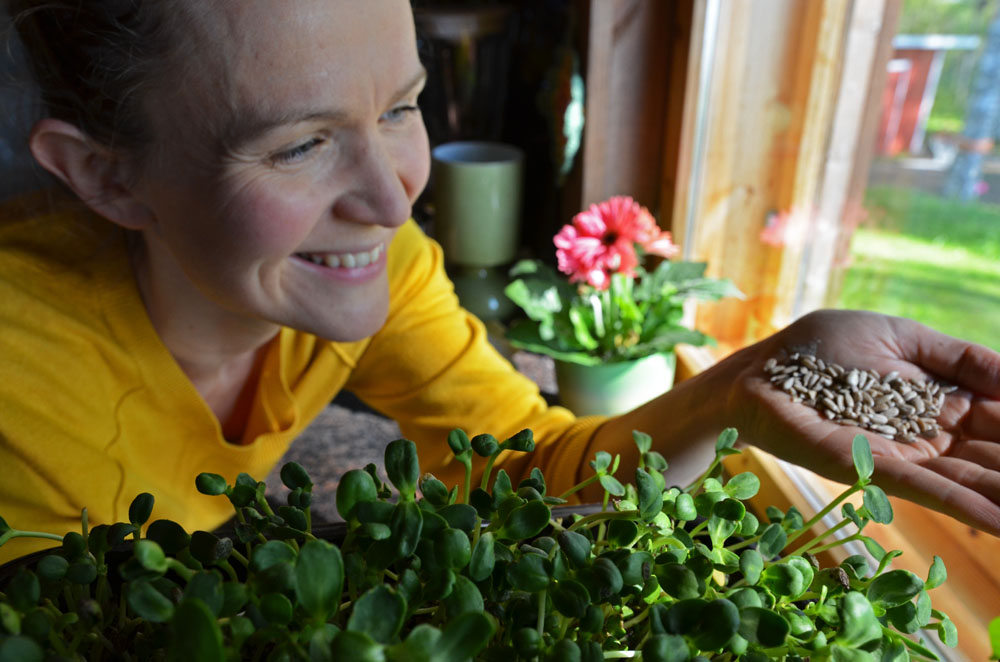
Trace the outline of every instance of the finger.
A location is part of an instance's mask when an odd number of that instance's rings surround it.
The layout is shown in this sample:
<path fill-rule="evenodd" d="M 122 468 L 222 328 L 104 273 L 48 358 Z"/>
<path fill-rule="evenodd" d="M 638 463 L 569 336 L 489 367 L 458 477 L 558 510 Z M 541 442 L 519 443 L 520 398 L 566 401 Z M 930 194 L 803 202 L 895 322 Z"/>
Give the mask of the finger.
<path fill-rule="evenodd" d="M 898 329 L 898 335 L 901 339 L 900 349 L 904 356 L 939 378 L 979 394 L 992 398 L 1000 398 L 1000 354 L 982 346 L 952 337 L 920 324 L 903 318 L 894 318 L 893 323 Z M 909 351 L 907 339 L 912 342 L 913 353 Z"/>
<path fill-rule="evenodd" d="M 962 433 L 969 438 L 978 439 L 1000 441 L 1000 401 L 992 401 L 980 399 L 973 402 L 969 413 L 962 425 Z M 1000 455 L 1000 446 L 994 445 L 995 451 Z"/>
<path fill-rule="evenodd" d="M 1000 483 L 991 485 L 989 489 L 995 494 L 993 498 L 937 472 L 944 469 L 957 477 L 963 475 L 963 470 L 942 462 L 933 469 L 893 458 L 876 458 L 876 471 L 873 482 L 891 494 L 943 513 L 993 535 L 1000 536 L 1000 501 L 995 497 L 1000 496 Z M 958 459 L 951 462 L 963 462 Z"/>
<path fill-rule="evenodd" d="M 963 460 L 993 471 L 1000 471 L 1000 444 L 990 441 L 973 440 L 956 443 L 947 457 Z"/>

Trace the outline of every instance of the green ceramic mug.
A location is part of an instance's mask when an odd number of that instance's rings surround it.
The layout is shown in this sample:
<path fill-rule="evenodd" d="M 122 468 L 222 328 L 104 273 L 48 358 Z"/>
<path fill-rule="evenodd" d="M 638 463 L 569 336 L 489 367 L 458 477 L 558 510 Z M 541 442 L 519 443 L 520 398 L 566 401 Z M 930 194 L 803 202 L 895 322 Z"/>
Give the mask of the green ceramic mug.
<path fill-rule="evenodd" d="M 469 267 L 493 267 L 514 261 L 518 251 L 523 179 L 524 152 L 513 145 L 491 142 L 462 141 L 441 144 L 432 151 L 432 181 L 434 204 L 434 236 L 441 243 L 447 261 Z"/>

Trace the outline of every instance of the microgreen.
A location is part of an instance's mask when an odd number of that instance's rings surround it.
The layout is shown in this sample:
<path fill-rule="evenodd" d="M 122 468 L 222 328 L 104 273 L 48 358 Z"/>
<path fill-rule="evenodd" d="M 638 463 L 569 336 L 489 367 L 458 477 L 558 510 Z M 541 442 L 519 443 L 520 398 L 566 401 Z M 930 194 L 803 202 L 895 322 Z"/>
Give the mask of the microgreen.
<path fill-rule="evenodd" d="M 549 496 L 544 475 L 535 468 L 515 486 L 506 471 L 492 469 L 501 451 L 531 452 L 534 438 L 527 429 L 503 441 L 454 430 L 447 441 L 466 470 L 465 485 L 448 487 L 430 474 L 421 475 L 415 444 L 404 439 L 389 444 L 385 453 L 386 485 L 372 466 L 346 472 L 338 488 L 336 506 L 346 523 L 336 540 L 327 542 L 311 524 L 312 481 L 301 465 L 285 465 L 280 474 L 290 493 L 276 513 L 263 497 L 262 483 L 242 473 L 232 485 L 214 473 L 197 476 L 196 487 L 206 495 L 226 498 L 233 505 L 237 524 L 233 538 L 202 531 L 187 532 L 176 522 L 150 519 L 154 497 L 140 493 L 129 510 L 129 522 L 88 527 L 85 513 L 79 531 L 60 536 L 21 531 L 0 520 L 0 542 L 27 535 L 59 540 L 60 546 L 28 563 L 11 563 L 0 580 L 0 662 L 51 659 L 159 659 L 194 661 L 234 659 L 303 660 L 581 660 L 640 658 L 648 662 L 802 660 L 936 660 L 919 632 L 955 646 L 956 628 L 948 616 L 932 607 L 929 592 L 947 579 L 943 561 L 935 556 L 925 578 L 890 566 L 898 551 L 885 552 L 861 532 L 870 522 L 889 523 L 893 513 L 883 492 L 870 483 L 874 465 L 868 442 L 860 435 L 852 444 L 857 481 L 808 521 L 796 509 L 754 511 L 749 502 L 761 485 L 754 473 L 725 475 L 721 459 L 737 451 L 735 429 L 720 435 L 712 464 L 688 487 L 667 486 L 664 463 L 646 434 L 634 433 L 640 465 L 629 481 L 616 476 L 621 458 L 598 452 L 590 464 L 594 474 L 559 497 Z M 820 568 L 815 554 L 850 541 L 862 541 L 876 551 L 873 563 L 856 554 L 834 567 Z M 558 504 L 585 487 L 600 485 L 605 499 L 586 514 Z M 816 528 L 840 506 L 841 521 L 817 534 Z M 470 489 L 476 463 L 483 463 L 480 486 Z M 995 649 L 1000 638 L 1000 620 L 990 627 Z M 860 494 L 861 508 L 846 500 Z"/>

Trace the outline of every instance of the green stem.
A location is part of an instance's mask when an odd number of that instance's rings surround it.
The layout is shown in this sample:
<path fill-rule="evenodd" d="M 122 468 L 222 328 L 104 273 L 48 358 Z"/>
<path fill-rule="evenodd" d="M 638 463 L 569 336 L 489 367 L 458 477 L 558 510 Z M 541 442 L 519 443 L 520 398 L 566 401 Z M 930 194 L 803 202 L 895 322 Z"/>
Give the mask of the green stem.
<path fill-rule="evenodd" d="M 55 540 L 61 542 L 63 541 L 63 536 L 44 532 L 28 531 L 24 531 L 13 529 L 7 530 L 7 532 L 0 536 L 0 547 L 11 539 L 21 537 L 30 537 Z"/>
<path fill-rule="evenodd" d="M 789 544 L 805 533 L 821 520 L 848 497 L 863 488 L 859 481 L 847 488 L 831 502 L 814 516 L 799 529 L 796 533 L 789 537 L 786 544 Z"/>
<path fill-rule="evenodd" d="M 689 494 L 694 494 L 699 489 L 700 489 L 706 479 L 712 475 L 712 474 L 720 464 L 723 459 L 717 453 L 714 460 L 705 472 L 683 491 Z"/>
<path fill-rule="evenodd" d="M 852 522 L 848 519 L 845 519 L 834 526 L 827 530 L 817 537 L 802 545 L 786 555 L 787 557 L 800 555 L 808 551 L 817 545 L 822 540 L 828 537 Z M 842 544 L 842 541 L 837 541 L 834 546 Z"/>
<path fill-rule="evenodd" d="M 812 550 L 809 552 L 815 555 L 844 544 L 850 542 L 857 540 L 861 540 L 864 536 L 859 532 L 841 540 L 835 541 Z"/>
<path fill-rule="evenodd" d="M 189 568 L 176 559 L 168 558 L 167 561 L 167 567 L 174 571 L 186 581 L 190 581 L 194 575 L 194 571 Z"/>
<path fill-rule="evenodd" d="M 487 458 L 487 459 L 480 487 L 485 491 L 488 491 L 488 486 L 493 467 L 498 456 L 501 451 L 498 451 Z"/>
<path fill-rule="evenodd" d="M 231 552 L 231 556 L 236 558 L 244 567 L 249 568 L 249 563 L 248 559 L 239 552 L 234 549 Z"/>
<path fill-rule="evenodd" d="M 557 498 L 564 499 L 596 482 L 598 482 L 600 478 L 600 474 L 596 474 L 576 485 L 565 492 L 561 494 Z"/>
<path fill-rule="evenodd" d="M 463 503 L 469 504 L 471 489 L 471 476 L 472 472 L 471 459 L 466 457 L 463 461 L 465 468 L 465 473 L 464 486 L 463 490 L 464 494 Z"/>
<path fill-rule="evenodd" d="M 604 524 L 607 520 L 622 519 L 634 519 L 639 515 L 639 510 L 627 510 L 625 511 L 615 511 L 595 513 L 584 517 L 571 525 L 568 530 L 575 531 L 581 528 L 588 527 L 594 524 Z"/>

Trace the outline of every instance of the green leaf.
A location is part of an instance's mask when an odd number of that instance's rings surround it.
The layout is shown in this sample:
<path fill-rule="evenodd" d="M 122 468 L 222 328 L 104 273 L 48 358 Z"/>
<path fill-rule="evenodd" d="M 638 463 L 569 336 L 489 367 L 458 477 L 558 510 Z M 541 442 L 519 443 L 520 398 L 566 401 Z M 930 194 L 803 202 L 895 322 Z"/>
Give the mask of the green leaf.
<path fill-rule="evenodd" d="M 232 552 L 233 544 L 230 538 L 221 538 L 209 532 L 203 531 L 194 531 L 191 536 L 190 549 L 191 553 L 197 560 L 206 565 L 213 565 L 228 558 Z"/>
<path fill-rule="evenodd" d="M 483 614 L 470 612 L 459 615 L 448 623 L 435 645 L 435 655 L 434 662 L 461 662 L 474 657 L 485 648 L 487 644 L 492 637 L 495 629 L 493 622 Z"/>
<path fill-rule="evenodd" d="M 758 549 L 764 558 L 772 558 L 778 556 L 784 548 L 787 543 L 787 535 L 780 523 L 774 522 L 767 526 L 762 534 L 758 544 Z"/>
<path fill-rule="evenodd" d="M 866 485 L 864 489 L 864 495 L 863 499 L 865 507 L 871 516 L 872 521 L 882 524 L 888 524 L 892 522 L 893 516 L 892 508 L 887 496 L 882 489 L 874 485 Z"/>
<path fill-rule="evenodd" d="M 265 620 L 270 624 L 281 627 L 287 626 L 291 621 L 293 617 L 293 606 L 289 598 L 282 593 L 268 593 L 260 597 L 260 611 Z"/>
<path fill-rule="evenodd" d="M 228 488 L 228 484 L 224 477 L 218 474 L 203 472 L 197 476 L 195 482 L 197 490 L 203 494 L 212 496 L 225 494 Z"/>
<path fill-rule="evenodd" d="M 830 646 L 830 660 L 833 662 L 877 662 L 876 658 L 870 653 L 864 650 L 853 648 L 849 648 L 835 643 Z"/>
<path fill-rule="evenodd" d="M 382 646 L 374 641 L 365 632 L 346 630 L 338 633 L 331 643 L 331 656 L 333 660 L 349 660 L 353 662 L 385 662 L 386 658 Z"/>
<path fill-rule="evenodd" d="M 394 544 L 395 558 L 405 558 L 414 553 L 419 542 L 423 525 L 423 510 L 413 501 L 400 501 L 395 507 L 389 525 L 391 532 L 390 540 Z"/>
<path fill-rule="evenodd" d="M 63 557 L 55 554 L 51 554 L 44 557 L 40 560 L 36 568 L 37 573 L 43 580 L 53 582 L 61 581 L 65 576 L 70 563 Z"/>
<path fill-rule="evenodd" d="M 947 571 L 944 562 L 940 557 L 935 555 L 932 561 L 924 588 L 928 590 L 938 587 L 946 581 L 947 577 Z"/>
<path fill-rule="evenodd" d="M 225 605 L 225 595 L 222 585 L 222 580 L 217 571 L 202 571 L 194 574 L 188 582 L 183 593 L 184 599 L 197 599 L 206 605 L 215 617 L 219 616 Z"/>
<path fill-rule="evenodd" d="M 764 568 L 759 583 L 775 595 L 792 599 L 799 597 L 808 588 L 808 584 L 800 569 L 788 563 L 777 563 Z"/>
<path fill-rule="evenodd" d="M 294 561 L 296 556 L 295 552 L 287 543 L 277 540 L 271 540 L 255 548 L 251 557 L 251 568 L 256 572 L 261 572 L 280 563 L 290 563 Z"/>
<path fill-rule="evenodd" d="M 741 572 L 744 576 L 745 581 L 751 586 L 756 585 L 760 579 L 763 568 L 763 558 L 759 551 L 752 549 L 746 549 L 740 555 L 740 559 L 739 563 Z"/>
<path fill-rule="evenodd" d="M 556 584 L 554 588 L 550 590 L 549 595 L 555 608 L 564 615 L 571 618 L 581 618 L 585 616 L 590 605 L 590 595 L 582 584 L 573 580 L 564 580 Z"/>
<path fill-rule="evenodd" d="M 724 546 L 727 539 L 735 532 L 739 525 L 738 521 L 728 520 L 713 514 L 708 518 L 708 529 L 711 541 L 714 548 L 720 548 Z"/>
<path fill-rule="evenodd" d="M 871 604 L 863 593 L 852 591 L 845 594 L 841 600 L 838 610 L 840 625 L 835 641 L 847 647 L 860 646 L 879 639 L 882 635 L 882 628 L 875 615 Z"/>
<path fill-rule="evenodd" d="M 152 494 L 146 493 L 141 493 L 135 497 L 130 505 L 128 514 L 130 523 L 139 528 L 146 523 L 151 515 L 155 500 Z"/>
<path fill-rule="evenodd" d="M 924 588 L 924 583 L 920 578 L 910 571 L 900 569 L 884 573 L 874 578 L 868 587 L 866 595 L 871 603 L 880 605 L 885 608 L 893 607 L 908 602 L 918 595 Z"/>
<path fill-rule="evenodd" d="M 399 439 L 389 443 L 385 450 L 384 460 L 386 473 L 390 481 L 398 490 L 403 501 L 410 501 L 414 499 L 415 494 L 420 475 L 419 463 L 415 443 L 406 439 Z"/>
<path fill-rule="evenodd" d="M 949 647 L 953 648 L 957 646 L 958 642 L 958 636 L 957 629 L 953 622 L 945 615 L 937 625 L 939 638 L 942 643 Z"/>
<path fill-rule="evenodd" d="M 551 512 L 548 506 L 542 501 L 528 501 L 513 510 L 504 522 L 500 530 L 495 533 L 499 539 L 510 540 L 520 540 L 529 539 L 537 535 L 547 526 L 551 516 Z"/>
<path fill-rule="evenodd" d="M 136 581 L 129 584 L 127 598 L 128 604 L 139 617 L 145 620 L 156 623 L 169 622 L 174 615 L 174 604 L 147 581 Z"/>
<path fill-rule="evenodd" d="M 626 492 L 624 487 L 617 479 L 610 475 L 601 475 L 599 478 L 599 482 L 603 489 L 604 489 L 613 496 L 624 496 Z"/>
<path fill-rule="evenodd" d="M 637 489 L 639 505 L 639 515 L 642 520 L 649 523 L 660 511 L 663 505 L 663 496 L 661 491 L 651 476 L 644 469 L 638 468 L 635 471 L 635 484 Z"/>
<path fill-rule="evenodd" d="M 698 515 L 693 496 L 687 493 L 682 493 L 677 496 L 674 506 L 677 519 L 684 521 L 691 521 L 697 518 Z"/>
<path fill-rule="evenodd" d="M 471 558 L 469 564 L 468 573 L 471 579 L 475 581 L 482 581 L 491 575 L 495 566 L 494 539 L 492 532 L 487 532 L 482 534 L 473 549 Z"/>
<path fill-rule="evenodd" d="M 853 462 L 859 479 L 863 482 L 867 481 L 872 475 L 874 470 L 874 461 L 868 440 L 863 435 L 859 434 L 854 437 L 852 444 L 852 452 Z"/>
<path fill-rule="evenodd" d="M 377 585 L 362 595 L 355 604 L 348 622 L 348 630 L 364 632 L 376 642 L 386 644 L 395 638 L 401 629 L 406 612 L 406 602 L 397 592 L 384 585 Z"/>
<path fill-rule="evenodd" d="M 511 450 L 521 452 L 531 452 L 535 450 L 535 443 L 533 437 L 533 431 L 530 429 L 523 429 L 500 444 L 500 448 L 504 450 Z"/>
<path fill-rule="evenodd" d="M 642 658 L 643 662 L 686 662 L 691 659 L 688 645 L 683 637 L 673 634 L 657 634 L 650 637 L 641 647 Z"/>
<path fill-rule="evenodd" d="M 650 451 L 652 446 L 652 438 L 649 434 L 635 430 L 632 430 L 632 436 L 633 440 L 637 447 L 641 455 Z"/>
<path fill-rule="evenodd" d="M 136 542 L 134 548 L 134 555 L 141 565 L 148 570 L 161 574 L 166 572 L 167 568 L 167 561 L 165 553 L 162 549 L 154 540 L 144 539 Z"/>
<path fill-rule="evenodd" d="M 313 483 L 310 477 L 304 468 L 299 464 L 295 462 L 288 462 L 281 467 L 280 474 L 280 478 L 283 484 L 291 490 L 300 489 L 307 491 L 313 487 Z"/>
<path fill-rule="evenodd" d="M 910 657 L 904 643 L 897 640 L 893 640 L 884 647 L 879 662 L 910 662 Z"/>
<path fill-rule="evenodd" d="M 533 593 L 544 589 L 550 584 L 550 577 L 546 558 L 535 554 L 526 554 L 507 568 L 507 579 L 515 589 Z"/>
<path fill-rule="evenodd" d="M 992 651 L 992 659 L 1000 659 L 1000 616 L 990 621 L 988 627 L 988 633 Z"/>
<path fill-rule="evenodd" d="M 462 530 L 449 528 L 440 532 L 434 541 L 434 549 L 436 561 L 442 566 L 458 571 L 465 567 L 471 560 L 471 545 L 468 535 Z"/>
<path fill-rule="evenodd" d="M 669 563 L 655 566 L 654 571 L 661 588 L 669 595 L 679 600 L 683 600 L 700 597 L 704 589 L 704 584 L 689 567 L 679 563 Z"/>
<path fill-rule="evenodd" d="M 3 642 L 3 632 L 15 635 L 21 634 L 21 617 L 19 612 L 12 605 L 0 602 L 0 642 Z"/>
<path fill-rule="evenodd" d="M 497 439 L 492 434 L 479 434 L 471 439 L 471 446 L 476 453 L 482 457 L 489 457 L 500 450 L 500 445 Z"/>
<path fill-rule="evenodd" d="M 582 567 L 587 564 L 590 557 L 592 544 L 587 537 L 574 531 L 564 530 L 559 533 L 557 537 L 557 541 L 561 549 L 573 567 L 578 568 Z"/>
<path fill-rule="evenodd" d="M 299 605 L 317 622 L 324 621 L 338 609 L 344 582 L 344 567 L 342 555 L 338 548 L 324 541 L 316 540 L 308 540 L 301 548 L 295 561 L 296 591 Z"/>
<path fill-rule="evenodd" d="M 753 472 L 743 472 L 732 477 L 726 484 L 724 488 L 725 492 L 732 498 L 742 500 L 750 499 L 758 493 L 760 486 L 760 480 Z"/>
<path fill-rule="evenodd" d="M 170 555 L 174 555 L 190 543 L 190 537 L 180 525 L 170 520 L 156 520 L 147 527 L 146 538 L 157 542 L 166 554 Z"/>
<path fill-rule="evenodd" d="M 0 662 L 42 662 L 45 655 L 44 650 L 32 639 L 21 635 L 9 636 L 11 637 L 0 638 Z"/>
<path fill-rule="evenodd" d="M 598 473 L 606 471 L 610 466 L 612 461 L 612 456 L 608 453 L 604 451 L 598 451 L 595 455 L 595 460 L 591 461 L 591 467 Z"/>
<path fill-rule="evenodd" d="M 773 610 L 758 607 L 748 607 L 740 610 L 740 623 L 738 631 L 741 636 L 752 643 L 758 644 L 766 648 L 770 648 L 783 645 L 790 631 L 790 626 L 787 620 Z"/>
<path fill-rule="evenodd" d="M 338 513 L 346 522 L 355 519 L 358 504 L 365 502 L 374 502 L 378 497 L 378 489 L 372 476 L 366 471 L 358 469 L 346 471 L 342 477 L 337 487 L 336 494 L 336 505 Z"/>
<path fill-rule="evenodd" d="M 482 613 L 484 609 L 484 600 L 478 588 L 469 578 L 462 575 L 457 575 L 451 592 L 443 601 L 449 618 L 453 618 L 458 615 L 469 612 Z"/>
<path fill-rule="evenodd" d="M 733 448 L 738 438 L 738 431 L 734 428 L 725 428 L 717 439 L 715 447 L 716 451 Z"/>

